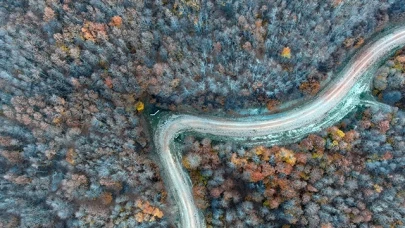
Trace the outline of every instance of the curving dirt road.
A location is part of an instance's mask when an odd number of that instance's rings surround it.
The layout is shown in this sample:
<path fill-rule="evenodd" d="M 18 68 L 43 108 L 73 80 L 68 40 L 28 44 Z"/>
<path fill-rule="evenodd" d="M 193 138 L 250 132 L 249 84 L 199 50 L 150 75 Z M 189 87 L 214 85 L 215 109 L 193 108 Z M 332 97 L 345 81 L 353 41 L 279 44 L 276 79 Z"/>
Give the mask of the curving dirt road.
<path fill-rule="evenodd" d="M 405 45 L 405 26 L 396 29 L 367 47 L 356 55 L 341 72 L 337 79 L 333 81 L 311 102 L 298 108 L 274 116 L 260 117 L 249 117 L 237 119 L 202 118 L 197 116 L 183 115 L 172 115 L 160 121 L 154 135 L 155 147 L 160 156 L 163 170 L 172 191 L 179 204 L 181 227 L 189 228 L 198 227 L 205 227 L 204 219 L 194 204 L 191 189 L 191 183 L 187 175 L 183 170 L 178 158 L 171 151 L 171 142 L 181 132 L 189 131 L 239 139 L 248 138 L 248 140 L 265 140 L 273 143 L 282 142 L 288 138 L 299 138 L 333 124 L 341 119 L 360 102 L 359 95 L 369 88 L 371 74 L 366 74 L 369 68 L 378 63 L 380 59 L 399 47 Z"/>

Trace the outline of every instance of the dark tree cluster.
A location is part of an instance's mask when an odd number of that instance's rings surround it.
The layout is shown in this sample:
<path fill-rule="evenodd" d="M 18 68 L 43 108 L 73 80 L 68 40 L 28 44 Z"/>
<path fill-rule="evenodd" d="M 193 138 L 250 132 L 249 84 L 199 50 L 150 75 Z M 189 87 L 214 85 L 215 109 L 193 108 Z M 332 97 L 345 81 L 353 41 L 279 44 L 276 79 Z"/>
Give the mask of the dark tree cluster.
<path fill-rule="evenodd" d="M 375 74 L 373 82 L 373 95 L 375 95 L 379 101 L 391 105 L 398 107 L 405 110 L 405 49 L 401 49 L 396 52 L 394 56 L 387 61 L 379 68 Z"/>

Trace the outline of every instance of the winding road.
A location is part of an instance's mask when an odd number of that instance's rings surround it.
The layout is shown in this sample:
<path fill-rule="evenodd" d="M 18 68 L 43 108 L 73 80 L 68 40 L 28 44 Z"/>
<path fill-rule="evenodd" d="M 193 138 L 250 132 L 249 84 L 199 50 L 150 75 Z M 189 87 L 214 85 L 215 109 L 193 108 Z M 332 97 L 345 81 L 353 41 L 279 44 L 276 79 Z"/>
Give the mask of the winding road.
<path fill-rule="evenodd" d="M 254 144 L 263 141 L 270 144 L 279 143 L 300 138 L 311 132 L 315 132 L 332 125 L 340 120 L 360 103 L 360 94 L 368 90 L 372 75 L 368 71 L 373 68 L 386 56 L 397 48 L 405 45 L 405 26 L 395 29 L 366 47 L 355 56 L 339 74 L 314 100 L 300 107 L 275 115 L 234 119 L 218 118 L 205 118 L 188 115 L 176 115 L 166 116 L 160 120 L 154 133 L 154 139 L 155 147 L 160 157 L 164 174 L 170 189 L 178 204 L 180 212 L 180 226 L 186 228 L 205 227 L 205 220 L 194 204 L 191 187 L 191 181 L 183 170 L 177 154 L 171 152 L 173 139 L 179 134 L 186 131 L 232 138 L 238 140 L 246 140 Z"/>

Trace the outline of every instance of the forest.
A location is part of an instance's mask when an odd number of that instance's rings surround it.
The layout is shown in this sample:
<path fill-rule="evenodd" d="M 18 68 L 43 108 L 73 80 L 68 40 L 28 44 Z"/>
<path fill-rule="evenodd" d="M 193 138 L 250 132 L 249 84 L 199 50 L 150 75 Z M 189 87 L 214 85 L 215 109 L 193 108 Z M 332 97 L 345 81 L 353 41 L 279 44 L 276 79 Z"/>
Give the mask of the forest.
<path fill-rule="evenodd" d="M 361 48 L 364 42 L 391 22 L 402 19 L 405 7 L 401 0 L 307 0 L 301 1 L 205 0 L 92 0 L 84 1 L 62 0 L 1 0 L 0 7 L 0 227 L 172 227 L 178 212 L 175 203 L 170 200 L 152 146 L 147 118 L 150 108 L 186 112 L 193 110 L 212 114 L 253 107 L 274 107 L 287 101 L 315 95 L 349 55 Z M 371 221 L 375 224 L 400 224 L 404 216 L 399 206 L 403 204 L 403 174 L 397 172 L 403 162 L 399 148 L 405 148 L 401 133 L 403 124 L 402 111 L 379 111 L 366 109 L 352 115 L 364 116 L 364 121 L 354 118 L 325 131 L 308 137 L 306 150 L 299 144 L 284 147 L 245 149 L 231 145 L 213 144 L 208 140 L 186 142 L 185 167 L 208 185 L 201 185 L 200 206 L 206 210 L 208 224 L 218 226 L 228 223 L 253 226 L 259 223 L 333 224 L 337 222 L 363 224 Z M 382 101 L 402 108 L 404 89 L 396 86 L 403 81 L 403 57 L 399 55 L 384 66 L 375 80 L 375 96 Z M 287 197 L 275 191 L 284 186 L 291 187 L 290 182 L 294 184 Z M 317 165 L 348 163 L 334 168 L 322 169 Z M 274 155 L 278 166 L 265 160 L 265 154 Z M 230 170 L 240 170 L 249 164 L 246 170 L 235 176 L 227 174 Z M 239 192 L 248 188 L 253 193 L 248 200 Z M 358 158 L 360 170 L 347 158 Z M 277 180 L 272 180 L 264 183 L 272 173 L 277 173 Z M 297 148 L 315 156 L 295 154 Z M 301 220 L 304 214 L 313 215 L 313 220 Z M 336 185 L 329 184 L 335 178 L 340 178 Z M 320 144 L 318 149 L 312 149 L 314 143 Z M 366 194 L 357 189 L 367 189 Z M 283 219 L 274 220 L 276 215 Z"/>

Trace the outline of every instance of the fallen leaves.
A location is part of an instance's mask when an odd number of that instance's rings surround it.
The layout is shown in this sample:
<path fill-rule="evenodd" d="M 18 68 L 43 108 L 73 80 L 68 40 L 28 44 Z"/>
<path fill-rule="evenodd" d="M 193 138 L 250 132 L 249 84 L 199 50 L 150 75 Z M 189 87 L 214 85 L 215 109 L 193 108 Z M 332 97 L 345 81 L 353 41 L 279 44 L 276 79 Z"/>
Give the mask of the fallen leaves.
<path fill-rule="evenodd" d="M 313 95 L 317 94 L 320 88 L 320 83 L 317 81 L 310 81 L 312 82 L 305 81 L 307 82 L 303 82 L 299 87 L 299 88 L 304 94 L 309 95 Z"/>
<path fill-rule="evenodd" d="M 291 49 L 288 47 L 284 47 L 281 53 L 281 55 L 283 58 L 287 58 L 290 59 L 291 57 Z"/>
<path fill-rule="evenodd" d="M 144 109 L 144 103 L 140 101 L 138 101 L 135 105 L 135 107 L 138 112 L 142 112 Z"/>
<path fill-rule="evenodd" d="M 279 154 L 278 152 L 276 155 L 276 157 L 281 160 L 293 166 L 294 165 L 295 165 L 296 160 L 294 152 L 285 148 L 280 148 Z"/>
<path fill-rule="evenodd" d="M 45 7 L 44 12 L 43 20 L 47 22 L 53 19 L 54 19 L 55 15 L 55 13 L 52 8 L 48 7 Z"/>
<path fill-rule="evenodd" d="M 161 219 L 164 215 L 164 214 L 159 208 L 151 206 L 149 202 L 147 201 L 144 202 L 140 200 L 137 200 L 136 203 L 136 207 L 140 209 L 141 211 L 137 213 L 136 212 L 135 219 L 140 223 L 148 221 L 150 221 L 151 222 L 156 220 L 156 218 L 157 218 Z"/>
<path fill-rule="evenodd" d="M 100 196 L 101 203 L 104 205 L 108 205 L 111 204 L 111 203 L 113 199 L 112 194 L 109 192 L 104 192 L 106 193 L 102 193 Z"/>
<path fill-rule="evenodd" d="M 383 189 L 380 185 L 376 184 L 373 185 L 375 191 L 378 193 L 380 193 L 384 190 Z"/>
<path fill-rule="evenodd" d="M 97 38 L 102 38 L 107 39 L 106 25 L 101 23 L 96 23 L 88 21 L 86 21 L 81 29 L 82 34 L 84 39 L 87 40 L 95 42 Z"/>
<path fill-rule="evenodd" d="M 122 24 L 122 18 L 119 16 L 114 16 L 111 18 L 111 22 L 108 24 L 111 26 L 120 27 Z"/>
<path fill-rule="evenodd" d="M 69 164 L 74 165 L 75 163 L 75 159 L 77 155 L 74 149 L 73 148 L 69 148 L 66 154 L 66 158 L 65 159 Z"/>
<path fill-rule="evenodd" d="M 107 77 L 105 80 L 105 85 L 109 88 L 111 89 L 113 86 L 113 82 L 111 77 Z"/>
<path fill-rule="evenodd" d="M 278 108 L 277 107 L 280 103 L 279 101 L 272 99 L 273 100 L 269 100 L 266 104 L 267 109 L 270 111 L 274 111 Z"/>

